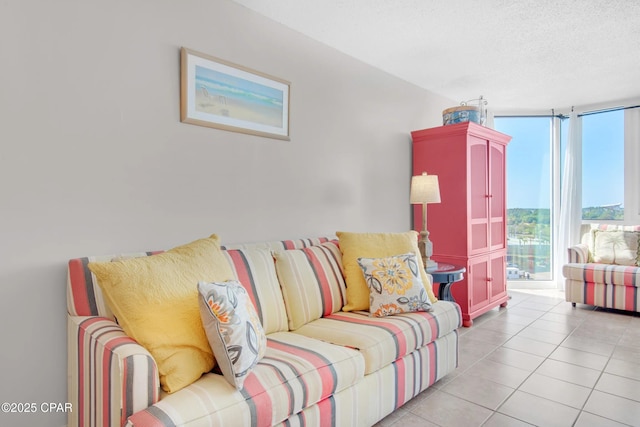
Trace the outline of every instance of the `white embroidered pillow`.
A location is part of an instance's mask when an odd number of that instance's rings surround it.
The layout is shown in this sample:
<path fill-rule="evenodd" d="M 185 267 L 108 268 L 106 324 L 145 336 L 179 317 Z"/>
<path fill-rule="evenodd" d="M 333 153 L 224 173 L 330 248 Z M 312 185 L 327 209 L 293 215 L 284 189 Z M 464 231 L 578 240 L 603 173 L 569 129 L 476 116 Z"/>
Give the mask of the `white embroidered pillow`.
<path fill-rule="evenodd" d="M 594 262 L 599 263 L 613 264 L 633 266 L 638 265 L 638 252 L 639 248 L 638 241 L 639 232 L 618 230 L 614 231 L 608 231 L 596 230 L 594 233 L 594 253 L 593 258 Z"/>
<path fill-rule="evenodd" d="M 429 311 L 433 308 L 420 275 L 418 263 L 415 254 L 408 253 L 400 255 L 381 258 L 358 258 L 357 261 L 364 274 L 365 281 L 369 289 L 370 297 L 370 316 L 379 317 L 408 312 L 423 311 Z"/>
<path fill-rule="evenodd" d="M 203 325 L 210 345 L 219 367 L 227 381 L 238 390 L 242 389 L 245 380 L 247 376 L 264 355 L 266 350 L 266 336 L 256 311 L 246 290 L 235 280 L 218 283 L 199 282 L 198 286 L 200 311 Z"/>

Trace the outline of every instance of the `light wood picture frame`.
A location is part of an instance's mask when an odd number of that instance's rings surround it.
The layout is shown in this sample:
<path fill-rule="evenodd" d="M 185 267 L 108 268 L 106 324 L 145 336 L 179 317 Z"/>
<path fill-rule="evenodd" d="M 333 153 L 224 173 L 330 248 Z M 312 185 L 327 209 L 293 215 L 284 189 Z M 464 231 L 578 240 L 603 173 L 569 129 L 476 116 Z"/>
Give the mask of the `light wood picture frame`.
<path fill-rule="evenodd" d="M 180 100 L 181 122 L 278 139 L 289 140 L 289 101 L 290 83 L 286 81 L 221 59 L 181 47 L 181 89 Z"/>

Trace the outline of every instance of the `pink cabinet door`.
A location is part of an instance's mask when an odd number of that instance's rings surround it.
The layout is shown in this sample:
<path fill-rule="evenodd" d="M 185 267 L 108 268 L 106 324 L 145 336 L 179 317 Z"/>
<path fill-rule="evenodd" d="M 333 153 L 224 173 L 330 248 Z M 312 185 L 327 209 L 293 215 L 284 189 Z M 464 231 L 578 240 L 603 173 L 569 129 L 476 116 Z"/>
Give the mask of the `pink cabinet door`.
<path fill-rule="evenodd" d="M 468 165 L 469 169 L 468 180 L 468 199 L 470 215 L 468 227 L 470 227 L 469 234 L 470 238 L 469 245 L 469 255 L 485 252 L 489 247 L 489 218 L 488 205 L 489 189 L 488 176 L 489 170 L 488 145 L 487 141 L 476 137 L 469 137 L 468 152 Z"/>
<path fill-rule="evenodd" d="M 487 256 L 480 256 L 469 259 L 468 272 L 469 300 L 469 312 L 472 313 L 488 305 L 490 301 L 490 296 L 488 286 L 488 281 L 490 273 L 490 266 Z"/>
<path fill-rule="evenodd" d="M 488 144 L 489 150 L 489 191 L 488 206 L 490 218 L 489 233 L 489 242 L 490 250 L 506 249 L 506 202 L 505 198 L 506 190 L 505 174 L 506 164 L 506 145 L 491 143 Z"/>
<path fill-rule="evenodd" d="M 491 253 L 490 258 L 489 290 L 489 297 L 492 302 L 502 298 L 506 296 L 507 289 L 506 282 L 506 256 L 504 251 L 499 251 L 496 253 Z"/>
<path fill-rule="evenodd" d="M 496 302 L 503 303 L 507 296 L 506 281 L 506 253 L 503 251 L 497 251 L 488 254 L 470 258 L 467 269 L 469 292 L 469 312 L 474 313 L 490 305 L 494 307 Z"/>
<path fill-rule="evenodd" d="M 474 137 L 469 137 L 469 182 L 470 228 L 470 255 L 477 254 L 491 250 L 506 249 L 506 215 L 505 192 L 505 145 Z"/>

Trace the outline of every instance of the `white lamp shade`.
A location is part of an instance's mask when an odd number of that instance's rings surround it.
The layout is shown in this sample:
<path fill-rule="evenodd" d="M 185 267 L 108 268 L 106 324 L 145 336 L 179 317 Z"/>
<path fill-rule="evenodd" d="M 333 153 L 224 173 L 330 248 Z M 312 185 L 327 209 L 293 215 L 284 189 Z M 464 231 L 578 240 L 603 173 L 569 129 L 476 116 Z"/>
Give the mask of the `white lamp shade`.
<path fill-rule="evenodd" d="M 427 175 L 426 171 L 421 174 L 423 175 L 413 176 L 411 181 L 410 200 L 410 204 L 438 203 L 442 202 L 441 201 L 439 188 L 438 175 Z"/>

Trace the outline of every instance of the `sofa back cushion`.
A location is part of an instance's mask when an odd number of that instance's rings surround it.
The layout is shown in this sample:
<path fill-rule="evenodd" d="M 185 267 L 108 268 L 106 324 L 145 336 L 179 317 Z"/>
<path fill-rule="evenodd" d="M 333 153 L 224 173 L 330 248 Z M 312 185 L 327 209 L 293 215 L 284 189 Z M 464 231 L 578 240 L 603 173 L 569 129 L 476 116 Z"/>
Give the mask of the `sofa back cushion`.
<path fill-rule="evenodd" d="M 295 330 L 309 322 L 341 310 L 346 301 L 346 289 L 343 274 L 341 253 L 336 240 L 307 248 L 274 252 L 276 271 L 282 288 L 290 330 Z"/>
<path fill-rule="evenodd" d="M 270 333 L 288 330 L 287 315 L 282 293 L 274 265 L 274 261 L 271 251 L 267 249 L 248 249 L 227 249 L 222 252 L 231 265 L 236 280 L 246 289 L 259 317 L 265 332 Z"/>
<path fill-rule="evenodd" d="M 67 291 L 67 310 L 69 315 L 76 316 L 100 316 L 115 320 L 113 313 L 106 303 L 96 279 L 87 266 L 89 262 L 101 262 L 112 261 L 149 256 L 164 252 L 160 251 L 127 253 L 115 255 L 94 256 L 72 259 L 68 262 Z M 253 243 L 237 244 L 222 246 L 223 249 L 261 249 L 272 250 L 295 249 L 313 246 L 329 241 L 332 237 L 316 237 L 291 240 L 273 241 Z M 268 325 L 275 330 L 285 330 L 278 322 Z M 235 265 L 236 271 L 238 271 L 237 265 Z M 247 268 L 252 269 L 251 265 Z"/>
<path fill-rule="evenodd" d="M 336 238 L 334 237 L 315 237 L 313 238 L 289 239 L 290 240 L 270 241 L 250 243 L 229 244 L 221 246 L 224 249 L 265 249 L 273 251 L 281 250 L 298 249 L 319 245 Z"/>

